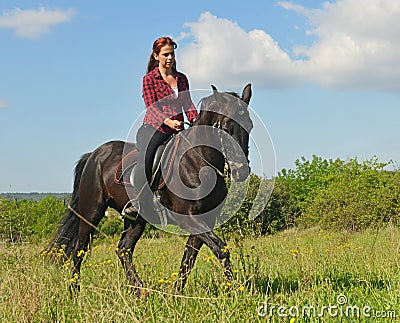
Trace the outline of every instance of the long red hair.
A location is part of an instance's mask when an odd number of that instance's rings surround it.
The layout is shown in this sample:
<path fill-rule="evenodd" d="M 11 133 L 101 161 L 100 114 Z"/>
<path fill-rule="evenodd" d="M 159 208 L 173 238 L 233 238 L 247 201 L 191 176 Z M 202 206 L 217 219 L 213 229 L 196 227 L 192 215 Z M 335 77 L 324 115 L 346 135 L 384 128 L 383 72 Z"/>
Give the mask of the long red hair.
<path fill-rule="evenodd" d="M 156 67 L 158 66 L 158 61 L 154 58 L 154 54 L 159 54 L 161 50 L 161 48 L 167 45 L 171 45 L 175 50 L 177 48 L 177 44 L 169 37 L 160 37 L 153 43 L 152 52 L 151 52 L 147 67 L 147 73 L 151 71 Z M 176 62 L 174 62 L 173 69 L 176 69 Z"/>

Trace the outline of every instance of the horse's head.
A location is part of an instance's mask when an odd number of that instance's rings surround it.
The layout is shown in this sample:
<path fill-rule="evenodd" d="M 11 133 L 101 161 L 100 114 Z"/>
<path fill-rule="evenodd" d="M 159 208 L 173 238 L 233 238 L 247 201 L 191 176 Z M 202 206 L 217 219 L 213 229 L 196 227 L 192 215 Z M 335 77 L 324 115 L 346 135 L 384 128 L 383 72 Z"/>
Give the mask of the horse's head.
<path fill-rule="evenodd" d="M 213 95 L 209 96 L 203 104 L 212 116 L 211 125 L 223 131 L 230 136 L 221 136 L 221 138 L 233 138 L 236 143 L 232 143 L 232 140 L 221 140 L 223 151 L 228 163 L 231 174 L 234 180 L 243 181 L 248 177 L 250 170 L 248 159 L 249 149 L 249 133 L 253 127 L 253 123 L 249 115 L 248 106 L 252 93 L 250 83 L 244 87 L 241 98 L 238 94 L 231 92 L 219 92 L 216 87 L 212 85 Z"/>

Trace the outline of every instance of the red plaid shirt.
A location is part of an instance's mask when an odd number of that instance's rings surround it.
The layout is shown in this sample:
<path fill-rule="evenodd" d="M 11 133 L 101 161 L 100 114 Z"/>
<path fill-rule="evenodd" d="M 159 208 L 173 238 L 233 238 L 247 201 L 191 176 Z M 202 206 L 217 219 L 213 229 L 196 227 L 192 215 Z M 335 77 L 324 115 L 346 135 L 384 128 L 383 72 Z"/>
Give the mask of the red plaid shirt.
<path fill-rule="evenodd" d="M 184 121 L 182 110 L 183 109 L 189 121 L 191 121 L 197 117 L 197 111 L 191 99 L 188 80 L 184 74 L 174 70 L 174 75 L 177 81 L 177 85 L 179 93 L 178 98 L 175 98 L 173 89 L 164 81 L 157 66 L 155 69 L 146 74 L 143 78 L 142 93 L 146 108 L 146 112 L 143 123 L 145 124 L 149 124 L 156 128 L 161 132 L 168 134 L 176 133 L 177 132 L 163 123 L 166 118 L 169 118 L 175 120 Z"/>

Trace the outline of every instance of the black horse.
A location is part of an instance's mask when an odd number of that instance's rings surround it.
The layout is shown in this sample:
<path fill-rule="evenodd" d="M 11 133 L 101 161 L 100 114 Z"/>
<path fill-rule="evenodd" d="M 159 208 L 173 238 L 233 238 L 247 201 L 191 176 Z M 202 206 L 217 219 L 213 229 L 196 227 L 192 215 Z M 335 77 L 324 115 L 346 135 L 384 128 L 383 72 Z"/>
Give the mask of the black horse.
<path fill-rule="evenodd" d="M 243 181 L 248 177 L 250 170 L 248 163 L 249 134 L 253 126 L 247 107 L 251 97 L 251 84 L 244 87 L 241 97 L 233 92 L 219 92 L 213 86 L 213 94 L 202 99 L 199 115 L 192 127 L 182 132 L 183 142 L 187 142 L 197 137 L 202 137 L 202 144 L 187 150 L 179 158 L 179 171 L 172 172 L 169 182 L 173 183 L 179 178 L 183 184 L 194 192 L 191 197 L 183 197 L 169 189 L 167 184 L 158 191 L 164 206 L 175 214 L 174 222 L 190 232 L 184 251 L 176 287 L 180 290 L 185 286 L 187 278 L 193 267 L 198 253 L 203 244 L 207 245 L 224 266 L 224 272 L 227 279 L 232 277 L 229 253 L 224 242 L 212 231 L 216 216 L 220 212 L 227 194 L 227 188 L 224 173 L 226 162 L 230 165 L 230 174 L 234 180 Z M 133 143 L 118 141 L 112 141 L 102 145 L 92 152 L 83 155 L 76 165 L 72 197 L 68 212 L 47 248 L 50 255 L 52 250 L 63 250 L 65 258 L 73 257 L 73 275 L 75 282 L 80 274 L 80 268 L 92 234 L 105 214 L 106 209 L 110 207 L 121 213 L 124 207 L 129 203 L 130 187 L 117 184 L 114 177 L 116 167 L 121 161 L 125 152 L 136 149 Z M 132 262 L 132 253 L 148 222 L 143 216 L 124 217 L 124 229 L 116 251 L 125 271 L 128 282 L 137 292 L 141 292 L 143 284 Z M 214 180 L 213 188 L 206 196 L 197 190 L 208 177 Z M 227 136 L 235 139 L 236 144 L 245 156 L 245 161 L 237 156 L 235 145 L 227 145 L 226 140 Z M 208 168 L 208 172 L 201 171 L 203 167 Z M 74 287 L 80 289 L 77 281 Z M 214 131 L 205 131 L 207 127 Z M 230 160 L 225 159 L 229 153 Z"/>

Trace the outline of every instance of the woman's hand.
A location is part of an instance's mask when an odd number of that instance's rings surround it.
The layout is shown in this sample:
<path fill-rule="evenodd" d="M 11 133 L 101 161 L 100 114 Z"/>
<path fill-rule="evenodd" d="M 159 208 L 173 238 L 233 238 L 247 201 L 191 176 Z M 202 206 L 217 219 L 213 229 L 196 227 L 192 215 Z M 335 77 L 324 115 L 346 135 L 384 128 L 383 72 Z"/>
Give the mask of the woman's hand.
<path fill-rule="evenodd" d="M 164 124 L 168 126 L 176 131 L 180 131 L 182 128 L 183 124 L 184 123 L 178 120 L 173 120 L 169 118 L 167 118 L 164 120 Z"/>

